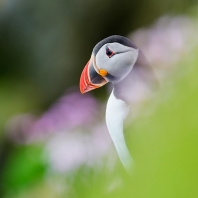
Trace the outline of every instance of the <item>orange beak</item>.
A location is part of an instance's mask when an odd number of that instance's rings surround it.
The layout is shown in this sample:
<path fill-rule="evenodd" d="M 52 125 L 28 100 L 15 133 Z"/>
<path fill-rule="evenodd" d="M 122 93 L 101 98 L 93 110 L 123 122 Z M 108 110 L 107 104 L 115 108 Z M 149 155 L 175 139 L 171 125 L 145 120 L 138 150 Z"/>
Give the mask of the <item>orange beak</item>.
<path fill-rule="evenodd" d="M 101 76 L 101 75 L 97 73 L 94 67 L 93 62 L 94 57 L 92 56 L 91 58 L 86 65 L 82 72 L 80 79 L 80 90 L 82 94 L 86 93 L 87 92 L 100 87 L 106 84 L 107 83 L 106 79 Z"/>

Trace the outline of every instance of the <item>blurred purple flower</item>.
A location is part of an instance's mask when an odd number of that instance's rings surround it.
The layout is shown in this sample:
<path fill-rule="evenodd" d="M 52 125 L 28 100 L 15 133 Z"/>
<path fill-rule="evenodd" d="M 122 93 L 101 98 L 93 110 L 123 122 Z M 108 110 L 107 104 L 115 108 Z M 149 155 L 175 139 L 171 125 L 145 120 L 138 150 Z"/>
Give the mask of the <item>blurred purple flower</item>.
<path fill-rule="evenodd" d="M 88 94 L 82 96 L 80 93 L 76 92 L 68 94 L 67 94 L 60 98 L 57 103 L 56 103 L 39 119 L 35 122 L 32 128 L 32 130 L 39 132 L 44 132 L 48 131 L 53 132 L 64 130 L 69 130 L 75 127 L 84 126 L 85 126 L 91 123 L 96 115 L 98 107 L 98 104 L 95 99 Z"/>
<path fill-rule="evenodd" d="M 79 92 L 73 92 L 67 93 L 63 96 L 46 112 L 39 118 L 36 119 L 35 116 L 29 114 L 27 115 L 22 115 L 12 118 L 7 126 L 9 132 L 18 129 L 20 132 L 20 136 L 27 141 L 31 141 L 35 139 L 40 138 L 44 136 L 48 136 L 49 134 L 64 131 L 70 131 L 78 127 L 85 127 L 90 125 L 95 119 L 97 117 L 98 107 L 99 106 L 96 100 L 88 94 L 82 96 Z M 17 134 L 15 133 L 9 133 L 12 134 Z"/>

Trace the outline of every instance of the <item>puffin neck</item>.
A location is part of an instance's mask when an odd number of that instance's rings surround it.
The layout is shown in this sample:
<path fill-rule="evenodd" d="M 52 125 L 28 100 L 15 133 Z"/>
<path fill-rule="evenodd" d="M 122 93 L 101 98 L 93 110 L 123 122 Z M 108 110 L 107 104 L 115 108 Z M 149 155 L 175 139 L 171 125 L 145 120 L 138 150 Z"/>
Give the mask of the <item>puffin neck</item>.
<path fill-rule="evenodd" d="M 118 82 L 113 83 L 113 90 L 114 96 L 118 99 L 120 99 L 127 103 L 127 104 L 130 103 L 131 94 L 132 94 L 130 85 L 134 74 L 133 74 L 134 72 L 132 68 L 131 70 L 127 76 L 125 78 Z"/>

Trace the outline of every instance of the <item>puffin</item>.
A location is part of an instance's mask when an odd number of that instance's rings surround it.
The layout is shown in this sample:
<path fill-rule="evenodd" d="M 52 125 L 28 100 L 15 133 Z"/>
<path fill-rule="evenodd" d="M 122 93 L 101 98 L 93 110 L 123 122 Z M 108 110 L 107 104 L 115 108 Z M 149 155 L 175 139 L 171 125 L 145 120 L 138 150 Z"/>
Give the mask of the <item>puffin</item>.
<path fill-rule="evenodd" d="M 114 35 L 104 39 L 97 43 L 93 49 L 90 59 L 84 68 L 81 75 L 80 80 L 80 92 L 83 94 L 90 91 L 101 87 L 109 82 L 112 83 L 112 91 L 108 100 L 106 108 L 106 122 L 108 130 L 114 144 L 116 150 L 121 162 L 125 168 L 129 171 L 134 163 L 128 148 L 126 144 L 124 132 L 124 122 L 128 115 L 131 110 L 131 105 L 132 96 L 136 94 L 132 88 L 135 79 L 137 79 L 137 75 L 141 83 L 144 83 L 146 87 L 151 81 L 152 83 L 154 74 L 152 68 L 141 50 L 133 43 L 127 38 L 123 36 L 118 35 Z"/>

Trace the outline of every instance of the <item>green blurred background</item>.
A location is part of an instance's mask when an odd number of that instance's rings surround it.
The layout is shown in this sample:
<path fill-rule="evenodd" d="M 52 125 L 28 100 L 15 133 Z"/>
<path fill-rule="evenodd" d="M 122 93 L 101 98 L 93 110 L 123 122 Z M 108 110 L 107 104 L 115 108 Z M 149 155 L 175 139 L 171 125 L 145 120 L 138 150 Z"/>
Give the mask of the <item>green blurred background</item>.
<path fill-rule="evenodd" d="M 149 1 L 143 0 L 102 1 L 36 0 L 0 0 L 0 197 L 5 198 L 47 197 L 45 198 L 80 197 L 93 198 L 102 197 L 169 198 L 198 198 L 198 161 L 197 157 L 198 147 L 198 114 L 197 110 L 198 102 L 198 46 L 197 32 L 198 12 L 197 0 L 189 0 L 172 1 L 153 0 Z M 143 95 L 144 102 L 135 101 L 138 108 L 127 130 L 126 137 L 131 152 L 134 157 L 136 164 L 133 174 L 129 176 L 125 171 L 117 158 L 104 122 L 105 106 L 109 90 L 105 87 L 97 90 L 87 96 L 78 96 L 78 89 L 79 77 L 84 66 L 89 59 L 94 45 L 102 39 L 115 34 L 127 36 L 142 49 L 154 68 L 159 80 L 160 88 L 153 99 Z M 87 111 L 87 123 L 79 117 L 87 110 L 80 108 L 91 101 L 93 105 Z M 96 126 L 107 135 L 96 136 L 92 135 L 92 131 L 96 131 Z M 61 143 L 65 150 L 60 156 L 54 151 Z M 91 162 L 87 163 L 89 157 L 78 160 L 93 148 L 94 152 L 90 154 Z M 78 152 L 89 143 L 93 143 L 84 153 Z M 58 161 L 65 161 L 63 165 L 55 166 Z M 77 140 L 75 148 L 69 143 Z M 100 146 L 106 141 L 108 148 Z M 60 108 L 64 108 L 66 112 L 59 113 Z M 88 114 L 96 117 L 93 121 Z M 87 101 L 82 101 L 83 97 L 87 97 Z M 74 117 L 64 116 L 68 113 Z M 68 103 L 73 109 L 66 107 Z M 73 156 L 78 157 L 72 162 Z M 69 141 L 61 142 L 65 138 Z M 98 158 L 91 158 L 96 154 Z M 79 144 L 83 147 L 76 148 Z"/>

